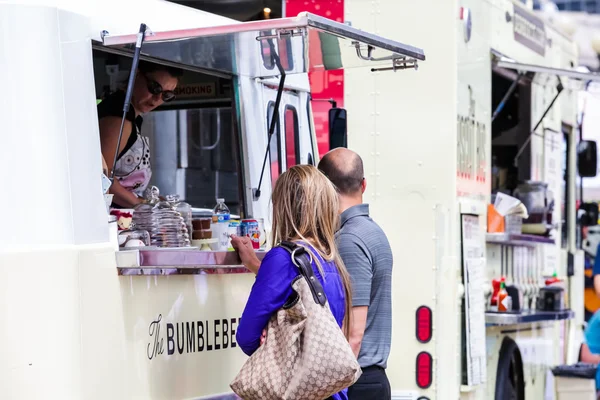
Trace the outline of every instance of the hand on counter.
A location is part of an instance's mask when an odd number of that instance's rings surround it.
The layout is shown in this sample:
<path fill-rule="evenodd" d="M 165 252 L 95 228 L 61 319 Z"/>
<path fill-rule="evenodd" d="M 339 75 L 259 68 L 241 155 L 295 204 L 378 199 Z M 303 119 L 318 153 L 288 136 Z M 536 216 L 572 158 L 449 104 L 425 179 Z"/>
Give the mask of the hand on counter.
<path fill-rule="evenodd" d="M 254 273 L 257 273 L 261 263 L 257 257 L 250 238 L 248 237 L 240 237 L 235 235 L 231 235 L 231 242 L 232 246 L 237 252 L 244 266 Z"/>

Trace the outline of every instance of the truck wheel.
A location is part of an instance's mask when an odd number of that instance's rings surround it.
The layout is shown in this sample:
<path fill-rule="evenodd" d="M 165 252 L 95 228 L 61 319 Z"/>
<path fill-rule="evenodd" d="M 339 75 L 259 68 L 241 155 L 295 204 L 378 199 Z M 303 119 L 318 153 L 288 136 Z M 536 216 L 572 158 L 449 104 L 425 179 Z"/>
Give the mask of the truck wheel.
<path fill-rule="evenodd" d="M 525 395 L 524 390 L 525 386 L 524 381 L 523 365 L 520 351 L 516 343 L 510 338 L 506 337 L 503 341 L 499 355 L 496 380 L 495 395 L 495 400 L 525 400 Z"/>

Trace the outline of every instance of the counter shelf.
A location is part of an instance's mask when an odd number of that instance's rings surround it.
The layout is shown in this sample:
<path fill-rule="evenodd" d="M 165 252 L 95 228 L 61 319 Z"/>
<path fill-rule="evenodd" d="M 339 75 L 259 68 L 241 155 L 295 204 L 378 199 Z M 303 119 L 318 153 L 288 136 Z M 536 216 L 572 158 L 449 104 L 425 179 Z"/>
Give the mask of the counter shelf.
<path fill-rule="evenodd" d="M 118 274 L 123 276 L 140 275 L 164 275 L 195 274 L 217 274 L 250 273 L 243 265 L 236 251 L 201 251 L 194 248 L 184 249 L 153 248 L 155 249 L 143 249 L 123 250 L 116 252 L 116 258 Z M 266 251 L 255 251 L 259 261 L 264 258 Z"/>
<path fill-rule="evenodd" d="M 486 242 L 489 244 L 495 244 L 511 246 L 535 246 L 538 244 L 555 244 L 555 239 L 553 238 L 543 236 L 527 234 L 519 234 L 497 233 L 486 233 Z"/>
<path fill-rule="evenodd" d="M 486 311 L 485 316 L 486 326 L 497 326 L 523 324 L 529 323 L 549 321 L 567 320 L 574 318 L 574 312 L 568 308 L 564 310 L 556 311 L 539 311 L 535 310 L 522 312 L 496 312 Z"/>

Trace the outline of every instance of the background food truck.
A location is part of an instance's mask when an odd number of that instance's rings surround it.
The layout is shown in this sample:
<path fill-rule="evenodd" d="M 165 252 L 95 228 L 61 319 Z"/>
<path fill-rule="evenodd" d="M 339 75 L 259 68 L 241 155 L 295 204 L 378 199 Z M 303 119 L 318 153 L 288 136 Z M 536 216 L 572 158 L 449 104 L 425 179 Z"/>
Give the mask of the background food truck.
<path fill-rule="evenodd" d="M 306 72 L 316 64 L 329 68 L 383 68 L 400 70 L 425 60 L 424 50 L 306 13 L 295 18 L 244 24 L 162 1 L 21 2 L 4 0 L 0 5 L 3 44 L 0 50 L 1 81 L 9 96 L 3 98 L 0 114 L 0 167 L 7 194 L 2 204 L 5 212 L 0 240 L 0 288 L 3 320 L 0 335 L 0 397 L 11 399 L 59 398 L 64 399 L 234 399 L 228 386 L 246 358 L 235 343 L 235 332 L 253 280 L 234 252 L 163 249 L 117 251 L 116 222 L 109 222 L 102 194 L 101 163 L 96 103 L 126 79 L 142 22 L 148 26 L 142 46 L 142 59 L 185 69 L 177 101 L 147 116 L 143 129 L 153 147 L 154 182 L 164 194 L 177 192 L 201 213 L 220 196 L 241 217 L 263 218 L 268 231 L 271 187 L 278 174 L 297 163 L 315 163 L 318 159 L 308 99 L 310 91 Z M 273 119 L 273 136 L 268 134 Z"/>
<path fill-rule="evenodd" d="M 345 0 L 345 17 L 356 26 L 371 27 L 383 36 L 398 32 L 427 50 L 428 59 L 417 72 L 396 75 L 370 74 L 363 70 L 344 70 L 344 105 L 348 113 L 348 146 L 363 155 L 369 186 L 367 197 L 372 213 L 389 236 L 395 256 L 393 345 L 388 368 L 394 399 L 516 398 L 539 399 L 554 390 L 549 367 L 578 360 L 583 320 L 583 252 L 577 248 L 576 195 L 579 175 L 596 175 L 595 163 L 586 164 L 584 152 L 578 156 L 576 151 L 593 145 L 579 139 L 578 94 L 596 75 L 576 73 L 578 56 L 576 46 L 568 37 L 518 2 L 500 0 L 447 2 L 413 1 L 408 8 L 404 2 Z M 552 236 L 487 234 L 487 207 L 498 184 L 515 165 L 515 179 L 545 182 L 553 195 Z M 489 308 L 493 280 L 503 275 L 523 296 L 521 303 L 533 302 L 533 308 L 508 314 L 497 314 Z M 537 312 L 533 300 L 545 286 L 544 279 L 556 273 L 568 293 L 566 310 L 558 312 Z M 409 8 L 414 18 L 398 20 Z M 527 225 L 528 231 L 549 227 Z M 424 24 L 431 30 L 423 36 Z"/>

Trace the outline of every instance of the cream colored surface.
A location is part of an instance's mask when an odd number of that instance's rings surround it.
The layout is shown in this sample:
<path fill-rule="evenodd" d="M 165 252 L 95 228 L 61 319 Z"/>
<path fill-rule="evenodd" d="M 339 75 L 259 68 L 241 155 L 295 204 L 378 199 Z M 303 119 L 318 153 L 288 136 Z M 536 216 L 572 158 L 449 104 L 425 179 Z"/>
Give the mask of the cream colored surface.
<path fill-rule="evenodd" d="M 366 69 L 345 70 L 345 103 L 349 116 L 349 146 L 363 157 L 368 185 L 365 201 L 371 205 L 372 216 L 382 226 L 391 242 L 394 254 L 392 350 L 387 369 L 394 399 L 405 398 L 412 391 L 431 399 L 493 399 L 498 355 L 505 329 L 491 328 L 487 331 L 487 384 L 477 387 L 461 387 L 461 325 L 460 304 L 463 291 L 461 277 L 459 203 L 467 198 L 481 210 L 490 200 L 491 104 L 491 51 L 495 50 L 520 62 L 567 68 L 577 61 L 575 45 L 551 27 L 546 25 L 547 36 L 552 40 L 552 47 L 546 47 L 546 56 L 540 56 L 514 40 L 512 24 L 506 22 L 506 13 L 512 14 L 515 3 L 505 0 L 417 1 L 399 0 L 345 0 L 346 22 L 396 40 L 412 43 L 425 49 L 427 60 L 416 71 L 373 73 Z M 538 399 L 544 393 L 546 368 L 564 358 L 569 337 L 558 333 L 569 331 L 569 324 L 506 327 L 520 332 L 510 334 L 527 353 L 525 372 L 527 398 Z M 484 126 L 485 137 L 476 137 L 468 142 L 471 149 L 469 165 L 478 162 L 475 149 L 485 152 L 484 183 L 457 177 L 457 148 L 461 142 L 457 130 L 457 117 L 467 117 Z M 561 147 L 550 148 L 543 139 L 533 138 L 534 178 L 547 180 L 560 199 L 562 191 L 560 178 Z M 561 122 L 574 124 L 577 97 L 569 87 L 561 96 L 543 126 L 561 131 Z M 532 119 L 534 125 L 554 95 L 555 83 L 542 75 L 534 82 Z M 421 344 L 415 339 L 415 310 L 423 304 L 433 308 L 434 335 L 431 343 Z M 433 385 L 425 390 L 417 388 L 415 376 L 415 358 L 420 351 L 430 352 L 434 358 Z M 560 274 L 567 270 L 561 261 L 559 241 L 550 251 L 541 252 L 549 265 L 555 265 Z M 461 6 L 468 8 L 472 16 L 471 40 L 465 41 L 464 22 L 459 18 Z M 560 207 L 556 208 L 555 220 L 560 220 Z M 496 260 L 491 259 L 490 281 Z"/>
<path fill-rule="evenodd" d="M 214 321 L 235 318 L 237 324 L 254 278 L 252 274 L 195 275 L 166 277 L 118 277 L 113 250 L 110 246 L 87 246 L 40 251 L 0 253 L 0 289 L 4 330 L 0 330 L 0 342 L 7 344 L 0 351 L 0 384 L 7 399 L 40 399 L 48 397 L 66 399 L 183 399 L 228 392 L 228 385 L 246 358 L 238 347 L 231 347 L 231 322 L 228 328 L 228 349 L 215 349 Z M 209 336 L 204 332 L 204 345 L 212 344 L 214 350 L 188 353 L 188 342 L 180 355 L 175 341 L 174 354 L 168 356 L 167 323 L 189 323 L 198 321 L 209 322 Z M 154 342 L 149 325 L 161 315 L 160 339 L 165 353 L 153 356 Z M 224 327 L 218 325 L 219 341 L 223 346 Z"/>
<path fill-rule="evenodd" d="M 458 288 L 460 271 L 457 267 L 457 211 L 455 169 L 456 164 L 457 58 L 455 48 L 457 37 L 456 15 L 458 11 L 456 1 L 378 1 L 346 0 L 345 5 L 346 17 L 353 25 L 402 42 L 412 43 L 425 49 L 427 60 L 415 71 L 371 73 L 369 69 L 345 70 L 345 103 L 351 123 L 348 132 L 349 147 L 362 155 L 365 164 L 367 183 L 366 202 L 370 203 L 372 216 L 384 229 L 392 245 L 394 255 L 392 351 L 388 363 L 388 374 L 393 392 L 413 390 L 434 400 L 436 393 L 452 393 L 455 399 L 460 385 L 459 352 L 460 331 L 459 327 Z M 415 338 L 415 311 L 420 304 L 432 307 L 434 318 L 434 339 L 429 344 L 419 344 Z M 415 360 L 419 351 L 429 351 L 435 359 L 434 382 L 428 390 L 420 390 L 415 384 Z"/>

